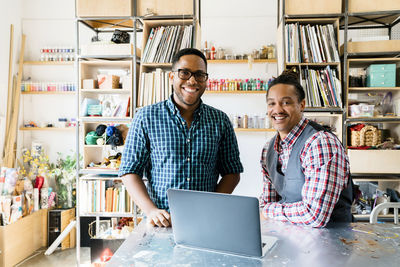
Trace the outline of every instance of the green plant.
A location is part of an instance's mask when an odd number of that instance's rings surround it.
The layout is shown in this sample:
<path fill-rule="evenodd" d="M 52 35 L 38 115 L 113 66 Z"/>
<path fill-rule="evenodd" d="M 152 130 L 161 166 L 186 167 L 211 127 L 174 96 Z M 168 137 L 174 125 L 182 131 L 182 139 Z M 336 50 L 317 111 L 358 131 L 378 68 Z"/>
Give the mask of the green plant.
<path fill-rule="evenodd" d="M 76 157 L 74 156 L 68 155 L 64 157 L 62 153 L 58 153 L 58 158 L 56 163 L 53 167 L 52 173 L 53 173 L 56 183 L 57 189 L 56 187 L 57 195 L 57 208 L 70 208 L 75 206 L 76 202 L 76 196 L 75 192 L 76 186 Z"/>

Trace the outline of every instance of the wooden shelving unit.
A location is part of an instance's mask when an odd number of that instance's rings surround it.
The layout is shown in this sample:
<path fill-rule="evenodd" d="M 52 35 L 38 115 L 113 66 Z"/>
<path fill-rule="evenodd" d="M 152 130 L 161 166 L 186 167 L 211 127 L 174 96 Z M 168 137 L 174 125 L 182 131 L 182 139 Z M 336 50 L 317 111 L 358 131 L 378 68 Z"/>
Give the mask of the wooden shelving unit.
<path fill-rule="evenodd" d="M 397 99 L 400 94 L 400 88 L 398 83 L 393 87 L 350 87 L 350 69 L 354 68 L 365 69 L 372 64 L 388 64 L 393 63 L 399 66 L 400 60 L 397 56 L 400 52 L 398 44 L 398 40 L 392 40 L 392 27 L 396 25 L 400 15 L 400 10 L 393 5 L 400 7 L 397 1 L 385 1 L 378 5 L 373 1 L 363 1 L 362 6 L 360 1 L 354 1 L 344 0 L 344 18 L 341 22 L 341 27 L 344 31 L 344 36 L 348 36 L 349 31 L 362 29 L 366 31 L 371 29 L 386 28 L 389 36 L 389 40 L 358 42 L 350 42 L 345 39 L 341 51 L 344 62 L 344 80 L 345 104 L 346 110 L 349 110 L 349 97 L 361 103 L 365 103 L 376 104 L 372 97 L 376 95 L 384 95 L 390 91 L 393 95 L 393 99 Z M 400 166 L 399 162 L 400 154 L 400 150 L 390 149 L 385 150 L 381 149 L 370 149 L 366 150 L 352 149 L 348 148 L 347 151 L 349 158 L 350 166 L 350 170 L 353 175 L 354 182 L 372 182 L 377 183 L 380 190 L 384 191 L 395 184 L 398 190 L 400 182 Z M 400 114 L 398 113 L 393 116 L 352 117 L 346 112 L 345 132 L 350 136 L 349 126 L 360 123 L 374 126 L 389 132 L 390 136 L 399 142 L 400 132 Z M 355 215 L 355 219 L 368 220 L 370 216 L 368 213 L 364 215 Z M 393 214 L 379 215 L 378 218 L 393 218 Z M 351 145 L 347 143 L 347 148 Z"/>

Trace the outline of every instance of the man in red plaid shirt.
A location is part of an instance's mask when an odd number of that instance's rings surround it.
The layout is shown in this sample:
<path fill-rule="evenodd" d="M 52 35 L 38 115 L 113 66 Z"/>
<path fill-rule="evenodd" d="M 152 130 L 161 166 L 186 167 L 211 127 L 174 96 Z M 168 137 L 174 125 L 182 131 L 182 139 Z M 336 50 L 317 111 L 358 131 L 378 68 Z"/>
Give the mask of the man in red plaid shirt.
<path fill-rule="evenodd" d="M 277 133 L 263 148 L 261 162 L 263 177 L 263 192 L 260 198 L 260 206 L 262 210 L 262 217 L 266 219 L 271 218 L 300 225 L 307 225 L 313 227 L 324 227 L 329 222 L 350 222 L 353 218 L 351 214 L 352 190 L 348 159 L 343 146 L 336 136 L 320 125 L 303 117 L 302 113 L 305 107 L 305 95 L 304 90 L 298 81 L 296 74 L 285 71 L 272 82 L 267 93 L 268 116 Z"/>

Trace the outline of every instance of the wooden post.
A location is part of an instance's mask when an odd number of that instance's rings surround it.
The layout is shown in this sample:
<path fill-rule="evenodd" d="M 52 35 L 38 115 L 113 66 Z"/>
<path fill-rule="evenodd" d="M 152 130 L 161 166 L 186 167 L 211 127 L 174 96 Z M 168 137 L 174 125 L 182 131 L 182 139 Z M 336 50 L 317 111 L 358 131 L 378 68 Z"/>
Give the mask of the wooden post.
<path fill-rule="evenodd" d="M 14 31 L 14 27 L 12 23 L 10 26 L 10 40 L 9 59 L 9 63 L 8 84 L 7 101 L 6 122 L 6 127 L 3 151 L 2 157 L 6 156 L 5 155 L 5 148 L 7 140 L 7 136 L 9 129 L 9 124 L 11 119 L 11 115 L 12 95 L 13 86 L 12 75 L 13 55 L 13 42 L 14 36 L 13 38 Z"/>
<path fill-rule="evenodd" d="M 3 161 L 3 165 L 10 168 L 14 167 L 14 163 L 16 155 L 15 150 L 15 144 L 17 136 L 17 132 L 20 101 L 22 73 L 23 71 L 24 49 L 25 47 L 26 37 L 23 33 L 22 37 L 21 48 L 19 58 L 19 66 L 16 86 L 13 89 L 12 113 L 9 125 L 8 131 L 6 135 L 5 156 Z"/>

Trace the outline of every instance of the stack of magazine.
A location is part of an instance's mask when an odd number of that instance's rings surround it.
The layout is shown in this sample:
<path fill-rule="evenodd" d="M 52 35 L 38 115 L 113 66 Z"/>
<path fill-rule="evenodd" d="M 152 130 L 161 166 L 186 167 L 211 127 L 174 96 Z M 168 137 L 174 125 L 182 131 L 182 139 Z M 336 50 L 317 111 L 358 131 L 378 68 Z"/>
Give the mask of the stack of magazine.
<path fill-rule="evenodd" d="M 287 63 L 315 63 L 336 62 L 340 62 L 336 35 L 332 24 L 320 25 L 302 25 L 298 23 L 294 23 L 285 25 L 285 32 L 286 60 Z"/>
<path fill-rule="evenodd" d="M 170 63 L 174 54 L 181 49 L 186 48 L 192 47 L 192 41 L 193 25 L 178 25 L 174 26 L 161 26 L 151 29 L 143 54 L 142 63 Z"/>

